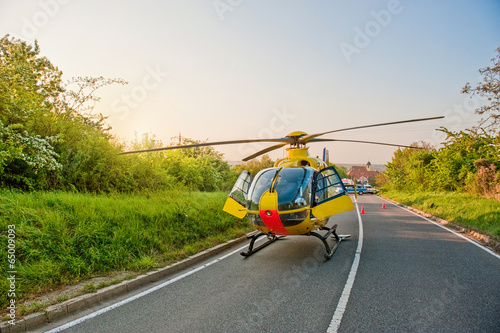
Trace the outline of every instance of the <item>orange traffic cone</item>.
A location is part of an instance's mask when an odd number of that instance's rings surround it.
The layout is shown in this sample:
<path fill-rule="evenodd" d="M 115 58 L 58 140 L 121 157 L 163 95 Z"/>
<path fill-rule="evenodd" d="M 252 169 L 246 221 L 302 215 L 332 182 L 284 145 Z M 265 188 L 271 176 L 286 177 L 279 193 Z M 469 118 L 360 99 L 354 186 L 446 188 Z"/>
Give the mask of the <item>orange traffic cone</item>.
<path fill-rule="evenodd" d="M 382 206 L 382 209 L 386 209 L 385 202 L 384 202 Z"/>
<path fill-rule="evenodd" d="M 364 205 L 362 205 L 362 208 L 360 213 L 363 214 L 365 214 Z"/>

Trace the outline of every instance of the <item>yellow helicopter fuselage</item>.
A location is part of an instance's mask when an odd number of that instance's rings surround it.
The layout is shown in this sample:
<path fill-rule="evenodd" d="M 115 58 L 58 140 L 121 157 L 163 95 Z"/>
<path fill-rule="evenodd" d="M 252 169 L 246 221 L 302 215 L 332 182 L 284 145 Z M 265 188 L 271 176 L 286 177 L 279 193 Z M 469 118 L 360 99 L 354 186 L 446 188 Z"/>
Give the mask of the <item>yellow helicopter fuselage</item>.
<path fill-rule="evenodd" d="M 291 235 L 303 235 L 325 226 L 330 216 L 355 209 L 335 169 L 318 158 L 311 157 L 308 153 L 308 147 L 287 148 L 288 156 L 277 161 L 273 168 L 264 169 L 252 180 L 248 173 L 243 172 L 230 193 L 223 210 L 240 218 L 248 216 L 250 222 L 256 229 L 265 234 L 282 236 Z"/>
<path fill-rule="evenodd" d="M 343 131 L 439 119 L 445 116 L 438 116 L 344 128 L 310 135 L 301 131 L 295 131 L 282 138 L 232 140 L 213 142 L 202 142 L 184 145 L 138 150 L 119 153 L 127 154 L 160 151 L 185 148 L 193 148 L 217 145 L 240 144 L 258 142 L 273 142 L 273 145 L 244 158 L 243 161 L 248 161 L 266 153 L 289 145 L 287 157 L 276 161 L 274 167 L 262 170 L 253 178 L 246 170 L 241 173 L 226 201 L 223 210 L 241 219 L 248 216 L 251 223 L 259 232 L 253 235 L 247 252 L 242 252 L 242 256 L 248 256 L 283 236 L 290 235 L 305 235 L 318 237 L 325 246 L 326 251 L 325 258 L 330 259 L 341 241 L 349 236 L 336 234 L 337 224 L 327 228 L 328 218 L 333 215 L 354 210 L 354 206 L 336 170 L 317 158 L 309 156 L 306 144 L 313 142 L 347 142 L 411 148 L 417 147 L 378 142 L 319 138 L 324 135 Z M 269 241 L 253 249 L 255 241 L 262 236 L 267 236 Z M 336 244 L 332 249 L 326 240 L 334 236 Z M 323 234 L 316 233 L 314 229 L 320 229 L 327 232 Z"/>

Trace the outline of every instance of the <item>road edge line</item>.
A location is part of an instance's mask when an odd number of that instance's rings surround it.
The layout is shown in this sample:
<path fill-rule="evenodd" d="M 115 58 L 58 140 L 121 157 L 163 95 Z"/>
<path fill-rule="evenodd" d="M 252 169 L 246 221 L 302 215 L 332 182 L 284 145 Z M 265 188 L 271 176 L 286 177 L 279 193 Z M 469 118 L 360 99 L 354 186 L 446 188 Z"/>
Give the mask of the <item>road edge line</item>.
<path fill-rule="evenodd" d="M 46 311 L 29 314 L 23 319 L 16 321 L 15 325 L 9 325 L 5 323 L 0 323 L 0 332 L 28 332 L 45 324 L 47 324 L 76 312 L 86 309 L 98 302 L 105 301 L 123 294 L 134 290 L 172 274 L 192 266 L 217 254 L 239 244 L 248 240 L 248 237 L 255 233 L 255 230 L 244 236 L 234 239 L 205 250 L 173 264 L 140 275 L 132 279 L 100 289 L 93 293 L 86 294 L 72 298 L 64 302 L 47 307 Z"/>
<path fill-rule="evenodd" d="M 350 295 L 355 279 L 359 265 L 360 259 L 363 243 L 363 225 L 357 201 L 355 202 L 358 219 L 359 233 L 358 240 L 358 244 L 350 271 L 345 285 L 338 303 L 331 321 L 329 326 L 326 333 L 336 333 L 340 326 L 343 316 L 345 312 Z"/>
<path fill-rule="evenodd" d="M 45 332 L 46 333 L 56 333 L 60 332 L 103 314 L 121 306 L 129 303 L 140 298 L 150 294 L 154 292 L 180 280 L 206 268 L 240 251 L 246 247 L 246 245 L 231 252 L 213 260 L 203 265 L 193 269 L 178 276 L 146 290 L 142 292 L 115 303 L 103 308 L 90 313 L 84 316 L 64 324 Z"/>
<path fill-rule="evenodd" d="M 447 224 L 454 226 L 455 224 L 446 220 L 436 217 L 431 214 L 421 212 L 429 215 L 433 218 L 440 221 L 444 221 L 446 224 L 442 224 L 438 222 L 419 213 L 421 211 L 409 206 L 407 206 L 394 200 L 378 195 L 381 199 L 399 208 L 404 210 L 425 220 L 443 229 L 460 237 L 483 250 L 488 253 L 499 259 L 500 259 L 500 255 L 486 245 L 487 244 L 480 243 L 480 241 L 470 237 L 458 231 L 452 229 L 446 225 Z M 467 228 L 462 227 L 462 229 L 467 230 Z M 417 210 L 417 212 L 412 210 L 413 209 Z"/>

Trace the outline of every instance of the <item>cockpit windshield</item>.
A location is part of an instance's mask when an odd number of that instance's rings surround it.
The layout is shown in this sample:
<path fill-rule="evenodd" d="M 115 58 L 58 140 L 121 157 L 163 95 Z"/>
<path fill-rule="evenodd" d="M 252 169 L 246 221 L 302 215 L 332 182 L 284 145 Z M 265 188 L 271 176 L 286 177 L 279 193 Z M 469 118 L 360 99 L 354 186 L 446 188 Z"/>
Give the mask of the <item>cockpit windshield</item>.
<path fill-rule="evenodd" d="M 247 205 L 248 209 L 252 211 L 259 211 L 259 201 L 263 193 L 271 188 L 274 179 L 276 178 L 274 188 L 278 195 L 278 209 L 281 211 L 293 210 L 308 207 L 311 203 L 312 180 L 314 173 L 314 169 L 309 167 L 290 167 L 281 169 L 275 168 L 264 170 L 258 173 L 250 189 L 248 197 L 249 199 Z"/>
<path fill-rule="evenodd" d="M 250 188 L 248 195 L 247 208 L 251 211 L 259 211 L 259 202 L 262 195 L 266 190 L 270 189 L 275 176 L 279 170 L 278 168 L 272 168 L 270 169 L 266 169 L 259 172 L 256 176 Z"/>
<path fill-rule="evenodd" d="M 278 194 L 278 209 L 281 211 L 291 210 L 303 208 L 310 205 L 311 201 L 312 179 L 314 172 L 312 168 L 299 168 L 291 167 L 289 168 L 285 168 L 280 171 L 274 187 Z"/>

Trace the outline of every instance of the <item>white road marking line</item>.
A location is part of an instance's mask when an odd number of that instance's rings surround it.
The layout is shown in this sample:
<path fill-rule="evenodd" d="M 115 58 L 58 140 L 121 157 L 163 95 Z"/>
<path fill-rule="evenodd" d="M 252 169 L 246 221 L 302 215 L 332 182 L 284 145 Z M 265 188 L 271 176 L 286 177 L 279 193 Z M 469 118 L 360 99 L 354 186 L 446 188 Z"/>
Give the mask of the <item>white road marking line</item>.
<path fill-rule="evenodd" d="M 496 254 L 495 252 L 488 248 L 464 235 L 444 226 L 437 222 L 427 218 L 406 208 L 402 207 L 387 200 L 383 199 L 381 199 L 395 206 L 413 214 L 444 229 L 464 239 L 492 255 L 499 259 L 500 259 L 500 255 Z"/>
<path fill-rule="evenodd" d="M 55 328 L 45 332 L 46 333 L 57 333 L 72 327 L 92 318 L 96 317 L 109 311 L 131 302 L 142 297 L 154 292 L 160 289 L 184 278 L 193 274 L 218 262 L 248 247 L 248 244 L 227 254 L 205 264 L 156 286 L 121 301 L 77 319 Z"/>
<path fill-rule="evenodd" d="M 361 217 L 358 205 L 356 200 L 356 209 L 358 217 L 359 225 L 359 235 L 358 244 L 352 266 L 348 277 L 335 311 L 330 324 L 327 330 L 327 333 L 336 333 L 340 326 L 350 295 L 358 269 L 363 242 L 363 226 Z"/>
<path fill-rule="evenodd" d="M 327 333 L 336 333 L 340 327 L 341 321 L 347 306 L 348 301 L 356 275 L 359 264 L 363 241 L 363 227 L 358 205 L 356 200 L 356 207 L 359 224 L 359 236 L 358 245 L 350 272 L 337 306 L 329 327 L 328 328 Z M 446 230 L 466 240 L 492 255 L 500 259 L 500 256 L 491 250 L 484 246 L 465 236 L 438 223 L 420 215 L 410 210 L 393 203 L 387 200 L 381 199 L 384 201 L 413 214 Z"/>

